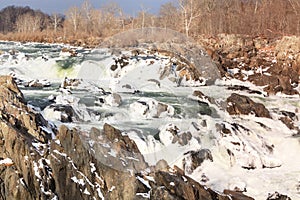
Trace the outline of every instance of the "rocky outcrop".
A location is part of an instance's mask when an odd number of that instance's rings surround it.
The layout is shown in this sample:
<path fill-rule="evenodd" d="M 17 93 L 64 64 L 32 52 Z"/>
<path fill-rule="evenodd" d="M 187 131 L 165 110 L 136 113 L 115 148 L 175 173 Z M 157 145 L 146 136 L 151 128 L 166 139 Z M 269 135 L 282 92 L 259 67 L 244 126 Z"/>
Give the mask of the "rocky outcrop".
<path fill-rule="evenodd" d="M 200 39 L 200 43 L 206 48 L 208 53 L 218 66 L 222 76 L 230 79 L 234 78 L 243 81 L 249 81 L 258 86 L 264 86 L 264 90 L 269 94 L 275 94 L 280 92 L 284 94 L 291 95 L 298 94 L 297 87 L 299 83 L 300 69 L 300 50 L 299 52 L 300 41 L 299 37 L 292 36 L 280 38 L 271 38 L 253 37 L 242 35 L 229 35 L 221 34 L 216 37 L 210 38 L 209 39 L 205 38 Z"/>
<path fill-rule="evenodd" d="M 0 110 L 0 114 L 3 127 L 12 128 L 18 130 L 24 134 L 29 137 L 34 138 L 42 142 L 47 142 L 51 137 L 51 131 L 52 133 L 51 127 L 48 123 L 42 116 L 40 113 L 36 112 L 31 108 L 27 107 L 24 100 L 23 95 L 18 88 L 15 82 L 12 77 L 8 76 L 2 76 L 0 79 Z"/>
<path fill-rule="evenodd" d="M 256 117 L 260 117 L 271 118 L 271 116 L 269 112 L 265 107 L 263 104 L 254 102 L 254 101 L 249 98 L 249 97 L 233 93 L 227 100 L 227 112 L 231 115 L 237 115 L 241 114 L 246 115 L 251 114 L 255 114 Z"/>
<path fill-rule="evenodd" d="M 69 128 L 63 125 L 58 129 L 52 126 L 39 114 L 27 106 L 22 94 L 11 77 L 0 77 L 0 83 L 1 99 L 0 108 L 0 199 L 99 199 L 209 199 L 232 199 L 232 195 L 221 194 L 207 188 L 185 175 L 183 171 L 176 167 L 173 169 L 167 166 L 165 162 L 161 161 L 159 167 L 153 168 L 148 166 L 136 145 L 131 139 L 119 130 L 107 124 L 104 125 L 102 130 L 93 128 L 88 132 Z M 241 199 L 247 199 L 246 195 L 240 194 Z"/>

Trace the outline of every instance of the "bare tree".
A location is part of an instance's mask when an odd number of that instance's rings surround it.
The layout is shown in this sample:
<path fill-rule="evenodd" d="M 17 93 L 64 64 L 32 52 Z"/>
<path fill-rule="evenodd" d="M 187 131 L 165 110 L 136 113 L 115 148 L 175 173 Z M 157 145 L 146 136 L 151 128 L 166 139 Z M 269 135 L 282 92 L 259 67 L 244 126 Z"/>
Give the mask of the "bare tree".
<path fill-rule="evenodd" d="M 81 10 L 83 21 L 85 32 L 89 33 L 90 34 L 91 34 L 93 26 L 93 22 L 92 15 L 93 9 L 92 5 L 89 0 L 85 0 L 82 5 L 81 8 Z"/>
<path fill-rule="evenodd" d="M 29 32 L 34 32 L 39 31 L 41 30 L 42 18 L 40 15 L 35 15 L 35 16 L 29 13 L 25 13 L 27 14 L 20 15 L 17 19 L 16 24 L 16 28 L 18 32 L 24 32 L 22 33 Z"/>
<path fill-rule="evenodd" d="M 181 9 L 182 13 L 184 28 L 184 29 L 186 36 L 189 36 L 190 30 L 193 23 L 195 19 L 201 16 L 201 11 L 199 7 L 199 5 L 200 1 L 196 0 L 177 0 L 179 1 L 179 5 Z"/>
<path fill-rule="evenodd" d="M 178 29 L 179 13 L 177 7 L 171 2 L 164 4 L 160 7 L 159 15 L 160 21 L 160 25 L 164 27 L 165 28 L 169 28 L 174 30 L 178 30 Z"/>
<path fill-rule="evenodd" d="M 50 16 L 51 25 L 55 33 L 56 32 L 57 32 L 58 29 L 61 25 L 62 27 L 63 17 L 61 14 L 54 13 Z"/>
<path fill-rule="evenodd" d="M 72 30 L 75 34 L 78 30 L 79 24 L 80 26 L 81 15 L 80 9 L 77 7 L 71 7 L 66 13 L 67 21 L 69 21 L 71 25 L 72 29 Z"/>

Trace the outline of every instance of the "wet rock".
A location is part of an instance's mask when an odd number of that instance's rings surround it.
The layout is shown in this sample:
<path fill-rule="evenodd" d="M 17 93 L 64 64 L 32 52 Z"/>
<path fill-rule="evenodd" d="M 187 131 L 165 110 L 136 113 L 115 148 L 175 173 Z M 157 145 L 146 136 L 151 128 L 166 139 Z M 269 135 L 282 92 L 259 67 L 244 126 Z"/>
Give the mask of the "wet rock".
<path fill-rule="evenodd" d="M 167 116 L 173 116 L 175 113 L 175 111 L 173 107 L 164 103 L 156 101 L 155 99 L 149 98 L 140 98 L 138 101 L 131 104 L 130 105 L 130 109 L 134 115 L 141 116 L 145 118 L 159 118 Z"/>
<path fill-rule="evenodd" d="M 296 129 L 296 128 L 292 120 L 290 119 L 292 118 L 290 118 L 286 116 L 287 117 L 281 117 L 280 120 L 281 121 L 290 129 L 293 130 L 291 129 Z"/>
<path fill-rule="evenodd" d="M 227 128 L 226 128 L 225 124 L 221 124 L 217 123 L 216 125 L 215 123 L 216 130 L 222 134 L 222 135 L 226 135 L 229 134 L 230 135 L 231 134 L 231 130 L 230 130 Z"/>
<path fill-rule="evenodd" d="M 277 192 L 276 192 L 272 194 L 269 194 L 267 200 L 291 200 L 291 198 L 286 195 L 283 195 Z"/>
<path fill-rule="evenodd" d="M 159 138 L 160 142 L 166 146 L 177 143 L 181 145 L 182 146 L 186 145 L 193 139 L 192 134 L 188 131 L 181 131 L 176 125 L 172 124 L 168 124 L 167 126 L 161 127 L 161 129 L 158 135 L 158 140 Z"/>
<path fill-rule="evenodd" d="M 73 87 L 77 87 L 81 82 L 81 80 L 79 79 L 70 79 L 66 77 L 65 78 L 63 82 L 62 81 L 61 87 L 65 89 L 68 88 Z"/>
<path fill-rule="evenodd" d="M 61 56 L 76 57 L 78 53 L 76 49 L 70 48 L 62 48 L 60 53 L 60 57 Z"/>
<path fill-rule="evenodd" d="M 197 167 L 201 166 L 201 165 L 204 161 L 205 160 L 211 160 L 209 161 L 213 162 L 213 157 L 210 150 L 206 149 L 202 149 L 198 151 L 189 151 L 184 154 L 186 156 L 183 161 L 183 167 L 187 173 L 191 174 Z"/>
<path fill-rule="evenodd" d="M 152 189 L 151 192 L 151 199 L 176 199 L 191 200 L 204 199 L 211 200 L 216 199 L 229 200 L 230 197 L 213 191 L 201 185 L 197 182 L 187 176 L 185 176 L 183 171 L 175 167 L 175 172 L 163 172 L 161 171 L 155 172 L 150 176 L 153 176 L 155 180 L 155 183 L 150 183 Z"/>
<path fill-rule="evenodd" d="M 37 80 L 32 80 L 24 84 L 25 87 L 31 87 L 38 88 L 49 87 L 51 85 L 50 82 L 49 82 L 46 80 L 40 80 L 42 81 L 35 79 Z"/>
<path fill-rule="evenodd" d="M 210 97 L 208 97 L 201 92 L 202 91 L 196 90 L 193 92 L 193 96 L 197 98 L 197 100 L 202 102 L 209 103 L 215 103 L 214 99 L 213 99 Z"/>
<path fill-rule="evenodd" d="M 232 85 L 234 86 L 230 86 L 229 85 L 228 90 L 239 91 L 245 91 L 249 93 L 250 94 L 256 94 L 263 95 L 263 92 L 261 92 L 263 91 L 253 90 L 248 87 L 240 85 Z"/>
<path fill-rule="evenodd" d="M 141 153 L 140 152 L 136 144 L 127 136 L 123 136 L 120 130 L 117 129 L 108 124 L 104 124 L 103 128 L 103 132 L 107 139 L 114 143 L 114 144 L 120 148 L 117 149 L 121 149 L 137 153 Z"/>
<path fill-rule="evenodd" d="M 265 107 L 263 104 L 252 101 L 249 97 L 233 93 L 227 100 L 227 112 L 231 115 L 237 115 L 241 114 L 245 115 L 252 114 L 250 113 L 255 114 L 256 117 L 260 117 L 271 118 L 271 116 L 269 112 Z"/>
<path fill-rule="evenodd" d="M 238 192 L 229 190 L 224 190 L 224 194 L 228 195 L 233 200 L 254 200 L 254 198 L 252 198 L 243 194 L 242 192 Z"/>
<path fill-rule="evenodd" d="M 53 104 L 46 107 L 43 111 L 48 120 L 49 119 L 56 120 L 66 123 L 80 121 L 80 119 L 79 117 L 74 110 L 72 106 L 69 105 Z"/>
<path fill-rule="evenodd" d="M 104 101 L 105 104 L 110 106 L 117 107 L 121 105 L 122 101 L 122 99 L 120 95 L 116 93 L 111 93 L 113 94 L 109 94 L 106 98 L 105 96 Z"/>
<path fill-rule="evenodd" d="M 108 124 L 103 125 L 103 131 L 94 128 L 90 131 L 71 129 L 63 125 L 58 129 L 49 125 L 47 121 L 40 115 L 27 107 L 21 93 L 11 77 L 0 77 L 1 84 L 0 89 L 1 94 L 0 105 L 0 158 L 10 158 L 12 164 L 6 165 L 0 165 L 0 199 L 7 199 L 81 199 L 85 200 L 92 199 L 144 199 L 149 197 L 153 199 L 204 199 L 211 200 L 218 199 L 227 200 L 231 199 L 229 195 L 221 194 L 213 191 L 184 175 L 183 171 L 175 167 L 171 170 L 163 160 L 157 164 L 157 171 L 151 173 L 135 143 L 124 133 Z M 141 191 L 144 195 L 138 195 Z M 0 162 L 5 162 L 1 159 Z"/>

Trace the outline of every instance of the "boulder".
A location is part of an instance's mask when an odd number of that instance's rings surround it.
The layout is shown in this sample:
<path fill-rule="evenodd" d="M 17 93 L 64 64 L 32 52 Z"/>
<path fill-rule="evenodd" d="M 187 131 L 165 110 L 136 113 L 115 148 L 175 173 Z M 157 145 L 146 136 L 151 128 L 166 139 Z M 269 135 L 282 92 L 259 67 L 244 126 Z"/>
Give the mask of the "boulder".
<path fill-rule="evenodd" d="M 64 123 L 76 122 L 80 121 L 80 118 L 76 113 L 72 106 L 68 105 L 56 104 L 52 104 L 48 106 L 43 110 L 46 118 L 50 120 L 56 120 L 60 121 Z"/>
<path fill-rule="evenodd" d="M 272 194 L 269 194 L 267 200 L 291 200 L 291 198 L 286 195 L 283 195 L 277 192 L 276 192 Z"/>
<path fill-rule="evenodd" d="M 156 101 L 155 99 L 143 97 L 144 98 L 140 98 L 138 101 L 131 104 L 130 105 L 130 110 L 133 112 L 131 113 L 138 116 L 135 117 L 152 118 L 160 118 L 168 116 L 173 116 L 175 113 L 175 109 L 171 106 L 161 102 Z"/>
<path fill-rule="evenodd" d="M 210 150 L 208 149 L 200 149 L 202 150 L 194 151 L 189 151 L 184 154 L 186 156 L 183 160 L 183 167 L 186 173 L 191 174 L 197 167 L 201 166 L 201 165 L 204 161 L 205 160 L 211 160 L 209 161 L 213 162 L 213 157 Z"/>
<path fill-rule="evenodd" d="M 255 114 L 256 117 L 260 117 L 271 118 L 271 116 L 269 112 L 265 107 L 263 104 L 254 102 L 254 101 L 249 98 L 249 97 L 234 93 L 228 98 L 227 99 L 227 112 L 231 115 L 239 115 L 241 114 L 246 115 L 251 114 Z"/>
<path fill-rule="evenodd" d="M 110 94 L 106 97 L 104 98 L 105 104 L 113 107 L 117 107 L 121 105 L 122 101 L 122 99 L 120 95 L 116 93 L 111 93 L 113 94 Z"/>

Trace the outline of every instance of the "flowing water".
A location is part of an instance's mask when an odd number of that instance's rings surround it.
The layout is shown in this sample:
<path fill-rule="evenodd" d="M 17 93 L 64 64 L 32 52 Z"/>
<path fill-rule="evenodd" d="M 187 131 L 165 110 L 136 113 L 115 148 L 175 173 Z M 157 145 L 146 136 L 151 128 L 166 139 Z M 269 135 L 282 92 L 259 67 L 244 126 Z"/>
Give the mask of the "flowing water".
<path fill-rule="evenodd" d="M 296 132 L 289 129 L 279 120 L 280 116 L 279 112 L 283 110 L 295 113 L 295 125 L 300 127 L 299 119 L 300 115 L 296 110 L 300 108 L 299 97 L 281 97 L 277 96 L 265 97 L 261 95 L 249 94 L 245 92 L 238 92 L 251 97 L 254 101 L 263 103 L 271 112 L 273 119 L 258 118 L 253 116 L 229 116 L 224 105 L 226 99 L 233 91 L 227 89 L 227 85 L 235 85 L 238 81 L 231 80 L 227 81 L 221 80 L 212 85 L 196 85 L 187 81 L 178 86 L 179 73 L 170 71 L 166 78 L 161 78 L 161 74 L 170 63 L 170 58 L 165 55 L 160 55 L 133 57 L 128 60 L 129 64 L 125 67 L 114 71 L 110 68 L 120 56 L 113 54 L 108 48 L 94 49 L 76 48 L 61 44 L 46 44 L 9 42 L 1 41 L 0 46 L 0 74 L 5 75 L 9 74 L 15 77 L 27 102 L 41 112 L 46 119 L 58 126 L 63 123 L 71 127 L 75 127 L 87 131 L 94 127 L 101 129 L 104 123 L 108 123 L 118 128 L 135 141 L 149 163 L 153 164 L 160 159 L 166 159 L 170 165 L 175 164 L 182 167 L 183 154 L 189 150 L 210 149 L 214 158 L 214 162 L 206 161 L 190 175 L 196 180 L 217 190 L 230 189 L 242 182 L 245 186 L 249 195 L 259 199 L 266 199 L 267 194 L 277 191 L 290 196 L 294 199 L 300 198 L 298 188 L 300 181 L 299 165 L 300 161 L 298 154 L 300 150 L 299 139 Z M 182 146 L 169 140 L 170 133 L 169 129 L 171 125 L 179 128 L 178 135 L 189 131 L 192 135 L 192 139 L 186 144 Z M 56 105 L 67 105 L 72 107 L 76 116 L 73 120 L 64 123 L 59 119 L 60 115 L 49 107 Z M 272 167 L 265 169 L 258 163 L 255 170 L 247 170 L 241 166 L 251 163 L 269 162 Z M 194 90 L 199 90 L 205 95 L 214 99 L 215 103 L 205 101 L 197 99 L 193 95 Z M 80 80 L 78 85 L 74 85 L 70 87 L 62 87 L 65 78 Z M 75 49 L 79 53 L 74 57 L 60 53 L 63 48 Z M 233 134 L 226 137 L 221 135 L 217 124 L 222 124 Z M 44 86 L 27 88 L 26 83 L 36 80 Z M 121 102 L 116 106 L 111 94 L 118 94 L 121 98 Z M 266 152 L 265 144 L 271 144 L 275 146 L 273 153 Z M 229 149 L 234 153 L 234 160 L 225 152 Z M 201 182 L 203 175 L 209 177 L 207 182 Z M 233 147 L 238 143 L 242 143 L 244 147 Z M 131 52 L 124 49 L 123 54 L 127 55 Z"/>

